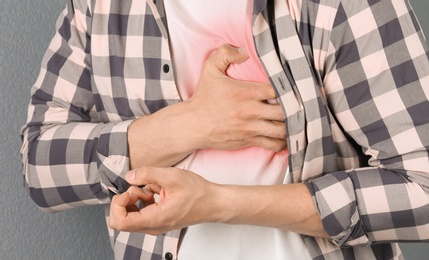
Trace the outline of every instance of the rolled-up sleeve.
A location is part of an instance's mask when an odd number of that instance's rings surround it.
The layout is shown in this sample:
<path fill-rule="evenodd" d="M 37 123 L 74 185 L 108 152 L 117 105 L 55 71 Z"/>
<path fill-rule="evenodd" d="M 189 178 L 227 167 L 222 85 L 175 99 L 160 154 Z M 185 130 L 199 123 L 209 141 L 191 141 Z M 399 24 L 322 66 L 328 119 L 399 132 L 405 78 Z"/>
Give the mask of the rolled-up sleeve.
<path fill-rule="evenodd" d="M 429 55 L 427 46 L 422 32 L 408 2 L 403 0 L 395 1 L 381 1 L 358 2 L 342 1 L 333 25 L 330 48 L 326 64 L 326 74 L 323 82 L 328 102 L 337 121 L 349 138 L 361 148 L 361 152 L 369 158 L 365 168 L 353 169 L 328 174 L 310 181 L 306 184 L 312 194 L 326 230 L 331 236 L 334 244 L 341 246 L 352 246 L 375 243 L 409 241 L 429 241 L 429 118 L 427 114 L 429 110 Z"/>
<path fill-rule="evenodd" d="M 337 172 L 314 180 L 307 184 L 312 193 L 326 230 L 331 235 L 333 243 L 340 246 L 353 246 L 365 244 L 388 242 L 406 242 L 429 241 L 429 189 L 415 182 L 409 180 L 407 175 L 384 169 L 367 169 L 352 170 L 348 172 Z"/>
<path fill-rule="evenodd" d="M 53 212 L 79 206 L 108 203 L 110 199 L 110 194 L 124 191 L 127 185 L 122 176 L 129 170 L 129 164 L 127 140 L 127 129 L 132 120 L 113 122 L 100 122 L 95 111 L 91 82 L 91 64 L 90 51 L 91 10 L 90 1 L 80 0 L 76 1 L 70 0 L 58 20 L 56 26 L 57 30 L 43 59 L 40 74 L 32 89 L 31 100 L 28 110 L 28 120 L 21 132 L 23 143 L 21 150 L 25 183 L 31 197 L 37 205 L 47 212 Z"/>

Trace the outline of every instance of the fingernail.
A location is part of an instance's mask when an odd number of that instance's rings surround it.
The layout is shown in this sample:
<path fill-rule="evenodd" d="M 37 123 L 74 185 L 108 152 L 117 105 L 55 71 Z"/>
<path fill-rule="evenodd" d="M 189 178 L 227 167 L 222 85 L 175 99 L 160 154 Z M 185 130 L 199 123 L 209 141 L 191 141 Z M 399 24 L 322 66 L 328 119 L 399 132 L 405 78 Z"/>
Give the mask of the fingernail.
<path fill-rule="evenodd" d="M 125 180 L 131 181 L 135 180 L 136 170 L 131 170 L 133 171 L 129 171 L 126 175 L 125 178 L 127 179 Z"/>
<path fill-rule="evenodd" d="M 135 194 L 131 191 L 127 191 L 131 199 L 135 197 Z"/>
<path fill-rule="evenodd" d="M 246 52 L 245 48 L 240 47 L 239 49 L 238 47 L 238 52 L 244 55 L 247 55 L 247 50 Z"/>

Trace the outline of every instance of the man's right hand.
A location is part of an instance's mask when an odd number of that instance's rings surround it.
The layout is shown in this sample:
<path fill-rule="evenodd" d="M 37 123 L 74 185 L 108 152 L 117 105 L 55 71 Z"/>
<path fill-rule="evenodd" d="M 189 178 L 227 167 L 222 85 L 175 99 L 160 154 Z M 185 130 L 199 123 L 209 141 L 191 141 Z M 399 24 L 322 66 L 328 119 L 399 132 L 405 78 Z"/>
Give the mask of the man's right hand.
<path fill-rule="evenodd" d="M 274 151 L 279 152 L 286 148 L 286 133 L 284 121 L 284 115 L 279 103 L 269 104 L 266 100 L 277 99 L 273 88 L 269 82 L 263 83 L 249 82 L 237 80 L 228 77 L 226 72 L 230 64 L 238 64 L 244 62 L 248 57 L 244 49 L 233 47 L 229 45 L 223 45 L 205 62 L 198 85 L 193 96 L 189 101 L 191 116 L 188 124 L 192 125 L 194 130 L 189 133 L 198 148 L 210 148 L 224 150 L 233 150 L 253 146 L 257 146 Z"/>
<path fill-rule="evenodd" d="M 267 100 L 275 99 L 276 95 L 270 83 L 261 83 L 241 81 L 228 77 L 226 72 L 229 65 L 243 63 L 248 57 L 244 50 L 227 45 L 223 45 L 205 62 L 198 85 L 193 96 L 187 101 L 164 108 L 155 113 L 136 120 L 131 125 L 128 132 L 128 141 L 130 149 L 130 164 L 132 169 L 140 167 L 144 165 L 161 167 L 172 166 L 194 151 L 200 149 L 234 150 L 254 146 L 261 147 L 271 151 L 280 152 L 286 148 L 286 132 L 283 113 L 280 104 L 269 104 Z"/>

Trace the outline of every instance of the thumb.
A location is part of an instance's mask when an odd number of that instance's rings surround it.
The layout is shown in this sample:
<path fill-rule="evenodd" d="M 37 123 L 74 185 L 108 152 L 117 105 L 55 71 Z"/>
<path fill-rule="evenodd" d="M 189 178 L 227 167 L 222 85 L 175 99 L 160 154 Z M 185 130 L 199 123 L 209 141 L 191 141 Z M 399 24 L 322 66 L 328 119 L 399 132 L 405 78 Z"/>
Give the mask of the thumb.
<path fill-rule="evenodd" d="M 149 184 L 154 184 L 162 186 L 164 183 L 165 185 L 165 179 L 164 175 L 165 173 L 165 169 L 161 168 L 151 167 L 142 167 L 137 169 L 129 171 L 125 176 L 125 178 L 127 182 L 131 185 L 136 186 L 141 186 Z"/>
<path fill-rule="evenodd" d="M 131 194 L 127 192 L 123 192 L 125 193 L 119 194 L 114 196 L 112 200 L 112 205 L 114 205 L 118 207 L 125 208 L 131 204 L 132 204 L 131 200 L 132 200 Z"/>
<path fill-rule="evenodd" d="M 212 55 L 207 61 L 207 65 L 213 66 L 219 71 L 223 73 L 225 73 L 226 70 L 230 64 L 238 64 L 243 62 L 248 59 L 248 55 L 246 50 L 244 48 L 240 48 L 234 47 L 228 44 L 224 44 L 215 51 Z"/>

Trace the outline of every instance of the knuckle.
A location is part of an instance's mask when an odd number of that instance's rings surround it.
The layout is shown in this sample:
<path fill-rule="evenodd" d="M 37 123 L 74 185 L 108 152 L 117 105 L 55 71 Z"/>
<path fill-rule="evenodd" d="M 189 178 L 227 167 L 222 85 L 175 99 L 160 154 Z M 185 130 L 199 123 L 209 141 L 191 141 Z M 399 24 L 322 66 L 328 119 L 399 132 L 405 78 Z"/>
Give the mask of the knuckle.
<path fill-rule="evenodd" d="M 228 53 L 231 49 L 231 45 L 225 43 L 221 45 L 218 49 L 218 50 L 220 53 L 224 54 Z"/>
<path fill-rule="evenodd" d="M 287 142 L 282 140 L 283 141 L 279 142 L 279 144 L 277 148 L 277 152 L 281 152 L 285 150 L 287 147 Z"/>
<path fill-rule="evenodd" d="M 115 204 L 116 203 L 119 195 L 114 195 L 112 199 L 112 202 L 110 203 Z"/>
<path fill-rule="evenodd" d="M 233 119 L 242 119 L 244 116 L 243 110 L 242 112 L 241 110 L 237 108 L 238 109 L 232 109 L 230 112 L 230 117 Z"/>
<path fill-rule="evenodd" d="M 125 221 L 120 221 L 115 224 L 115 229 L 119 231 L 127 231 L 128 227 L 128 226 Z"/>

